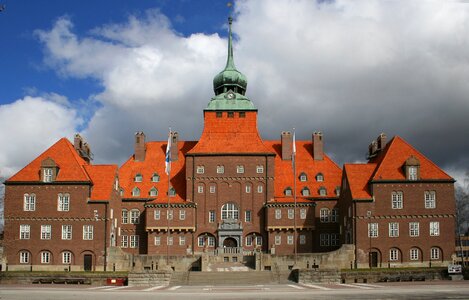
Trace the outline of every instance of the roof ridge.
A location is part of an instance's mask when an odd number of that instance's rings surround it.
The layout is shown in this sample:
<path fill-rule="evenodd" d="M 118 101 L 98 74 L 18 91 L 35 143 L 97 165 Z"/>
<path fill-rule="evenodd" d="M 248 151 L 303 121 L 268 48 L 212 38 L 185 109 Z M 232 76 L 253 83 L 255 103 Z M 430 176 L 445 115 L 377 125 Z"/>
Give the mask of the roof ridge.
<path fill-rule="evenodd" d="M 88 163 L 85 160 L 79 156 L 75 149 L 75 148 L 67 138 L 64 137 L 59 140 L 59 141 L 64 140 L 72 155 L 77 163 L 83 171 L 86 176 L 90 181 L 92 180 L 88 173 L 86 171 L 84 167 L 84 165 L 92 165 Z M 80 163 L 79 159 L 81 159 L 82 163 Z"/>
<path fill-rule="evenodd" d="M 395 135 L 386 145 L 384 151 L 377 155 L 381 155 L 382 157 L 382 159 L 375 163 L 377 164 L 377 165 L 374 171 L 370 177 L 370 179 L 372 179 L 373 180 L 375 176 L 381 168 L 381 167 L 386 159 L 387 158 L 387 154 L 389 150 L 395 142 L 396 138 L 401 138 L 397 135 Z"/>

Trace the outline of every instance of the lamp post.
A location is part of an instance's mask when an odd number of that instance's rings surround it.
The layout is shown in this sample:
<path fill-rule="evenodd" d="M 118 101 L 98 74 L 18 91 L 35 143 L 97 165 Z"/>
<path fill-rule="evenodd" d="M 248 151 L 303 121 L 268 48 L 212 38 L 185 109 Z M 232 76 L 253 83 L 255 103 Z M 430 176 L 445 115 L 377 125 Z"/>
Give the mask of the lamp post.
<path fill-rule="evenodd" d="M 369 244 L 369 252 L 368 256 L 369 260 L 369 267 L 371 270 L 372 266 L 372 255 L 371 251 L 372 243 L 371 245 L 372 237 L 372 231 L 373 233 L 371 226 L 371 215 L 372 215 L 371 211 L 367 211 L 368 222 L 368 226 Z"/>

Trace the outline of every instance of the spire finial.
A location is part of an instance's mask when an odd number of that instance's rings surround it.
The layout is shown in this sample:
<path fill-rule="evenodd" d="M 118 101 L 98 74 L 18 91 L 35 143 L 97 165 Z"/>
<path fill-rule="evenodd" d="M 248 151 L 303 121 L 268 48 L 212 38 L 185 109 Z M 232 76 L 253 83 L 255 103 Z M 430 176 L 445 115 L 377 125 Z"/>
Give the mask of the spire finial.
<path fill-rule="evenodd" d="M 228 19 L 229 24 L 229 28 L 228 47 L 228 52 L 227 63 L 225 69 L 229 69 L 230 68 L 235 69 L 233 54 L 232 37 L 232 28 L 231 30 L 232 24 L 233 19 L 230 15 Z"/>

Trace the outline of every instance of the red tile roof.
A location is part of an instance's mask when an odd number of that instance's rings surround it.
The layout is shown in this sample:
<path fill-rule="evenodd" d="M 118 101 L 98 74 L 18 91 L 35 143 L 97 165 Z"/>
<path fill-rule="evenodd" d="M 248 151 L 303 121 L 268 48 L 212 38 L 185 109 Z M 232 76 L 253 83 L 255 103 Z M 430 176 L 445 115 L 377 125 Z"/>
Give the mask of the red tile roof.
<path fill-rule="evenodd" d="M 40 177 L 41 163 L 44 159 L 49 158 L 53 159 L 59 168 L 59 170 L 55 182 L 82 181 L 90 181 L 89 177 L 85 171 L 83 166 L 87 165 L 89 164 L 80 157 L 68 139 L 62 138 L 57 142 L 45 151 L 30 163 L 17 173 L 7 180 L 9 182 L 34 181 L 39 181 Z"/>
<path fill-rule="evenodd" d="M 119 169 L 120 186 L 124 189 L 123 198 L 150 198 L 149 194 L 150 188 L 155 187 L 158 191 L 158 195 L 156 198 L 157 203 L 162 199 L 161 203 L 167 201 L 168 181 L 168 177 L 165 172 L 165 153 L 167 142 L 146 142 L 146 155 L 144 161 L 135 161 L 133 156 L 128 159 Z M 183 202 L 186 200 L 185 155 L 189 150 L 193 148 L 196 142 L 184 142 L 180 141 L 178 144 L 178 160 L 171 163 L 171 185 L 176 191 L 176 196 L 171 197 L 171 202 Z M 132 190 L 135 186 L 140 189 L 140 196 L 136 197 L 132 197 Z M 151 179 L 156 172 L 160 177 L 160 182 L 152 182 Z M 135 174 L 141 174 L 143 178 L 141 182 L 134 182 Z"/>
<path fill-rule="evenodd" d="M 311 141 L 296 141 L 296 184 L 297 188 L 296 193 L 297 197 L 297 201 L 304 196 L 300 193 L 305 186 L 310 190 L 310 196 L 305 198 L 324 198 L 337 197 L 335 191 L 336 187 L 340 187 L 342 172 L 341 168 L 325 154 L 323 160 L 314 160 L 312 152 L 313 145 Z M 281 145 L 280 141 L 264 141 L 264 144 L 270 148 L 276 154 L 275 163 L 275 184 L 274 197 L 280 201 L 285 198 L 284 191 L 287 187 L 293 188 L 293 172 L 291 160 L 282 160 L 281 153 Z M 307 182 L 301 182 L 299 178 L 303 171 L 307 176 Z M 320 196 L 319 191 L 320 187 L 326 188 L 327 196 Z M 316 175 L 320 173 L 324 176 L 324 181 L 320 182 L 316 181 Z M 290 198 L 293 203 L 293 197 L 290 197 Z"/>
<path fill-rule="evenodd" d="M 258 132 L 257 125 L 257 112 L 245 112 L 245 118 L 240 118 L 238 112 L 235 112 L 233 118 L 227 118 L 225 111 L 223 117 L 218 119 L 215 112 L 204 112 L 204 129 L 201 137 L 197 144 L 189 153 L 266 153 L 273 152 L 263 142 Z"/>
<path fill-rule="evenodd" d="M 115 179 L 117 175 L 117 165 L 86 165 L 85 169 L 90 177 L 93 185 L 90 200 L 110 200 L 112 191 L 113 191 Z"/>
<path fill-rule="evenodd" d="M 406 160 L 411 156 L 417 157 L 420 162 L 420 179 L 424 180 L 427 179 L 435 180 L 436 179 L 451 180 L 452 178 L 436 165 L 422 154 L 410 145 L 399 136 L 395 136 L 386 146 L 383 152 L 371 162 L 378 162 L 378 167 L 375 172 L 372 179 L 375 180 L 405 180 L 405 176 L 403 166 Z"/>
<path fill-rule="evenodd" d="M 344 164 L 344 171 L 347 177 L 347 181 L 352 195 L 352 199 L 371 199 L 372 197 L 368 187 L 368 183 L 375 170 L 377 165 L 374 163 L 370 163 L 366 164 Z"/>

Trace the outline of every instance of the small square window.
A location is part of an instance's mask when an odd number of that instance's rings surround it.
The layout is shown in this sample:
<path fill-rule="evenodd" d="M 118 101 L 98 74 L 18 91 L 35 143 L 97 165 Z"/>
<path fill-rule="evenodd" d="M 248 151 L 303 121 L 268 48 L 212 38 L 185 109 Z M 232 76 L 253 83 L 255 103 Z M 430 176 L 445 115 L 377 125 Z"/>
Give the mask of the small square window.
<path fill-rule="evenodd" d="M 224 166 L 222 165 L 218 165 L 217 168 L 217 174 L 223 174 L 224 172 Z"/>
<path fill-rule="evenodd" d="M 204 190 L 203 185 L 199 185 L 198 188 L 198 193 L 203 193 Z"/>
<path fill-rule="evenodd" d="M 210 187 L 210 193 L 215 193 L 216 191 L 216 187 L 217 186 L 213 185 L 211 186 Z"/>
<path fill-rule="evenodd" d="M 196 172 L 198 173 L 196 174 L 204 174 L 204 166 L 197 166 Z"/>
<path fill-rule="evenodd" d="M 237 168 L 237 173 L 240 174 L 244 173 L 244 166 L 242 165 L 238 165 Z"/>
<path fill-rule="evenodd" d="M 239 112 L 239 118 L 245 118 L 246 117 L 246 113 L 244 112 Z"/>
<path fill-rule="evenodd" d="M 256 172 L 259 174 L 265 173 L 264 172 L 264 166 L 260 165 L 259 164 L 256 168 Z"/>
<path fill-rule="evenodd" d="M 216 117 L 218 118 L 222 118 L 223 113 L 221 112 L 216 112 Z"/>
<path fill-rule="evenodd" d="M 234 112 L 228 112 L 228 118 L 234 118 Z"/>

